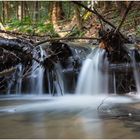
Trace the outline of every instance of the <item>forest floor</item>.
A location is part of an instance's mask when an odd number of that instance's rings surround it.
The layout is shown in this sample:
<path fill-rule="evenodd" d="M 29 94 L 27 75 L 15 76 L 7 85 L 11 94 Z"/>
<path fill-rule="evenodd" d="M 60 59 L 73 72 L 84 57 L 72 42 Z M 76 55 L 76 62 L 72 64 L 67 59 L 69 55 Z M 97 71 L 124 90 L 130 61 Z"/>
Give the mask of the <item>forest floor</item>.
<path fill-rule="evenodd" d="M 58 33 L 60 37 L 72 36 L 89 37 L 98 37 L 98 31 L 97 27 L 99 24 L 99 22 L 95 16 L 89 12 L 86 12 L 88 13 L 84 15 L 86 19 L 83 22 L 83 27 L 80 31 L 75 27 L 76 23 L 75 21 L 67 22 L 63 23 L 63 22 L 58 26 L 54 26 L 56 27 L 55 29 L 57 33 Z M 140 36 L 140 8 L 136 6 L 131 10 L 127 16 L 127 17 L 121 29 L 121 31 L 125 36 L 132 35 L 136 36 Z M 99 11 L 103 17 L 112 23 L 117 27 L 122 19 L 122 17 L 116 9 L 112 8 L 107 11 Z M 108 27 L 104 26 L 107 28 L 110 28 Z"/>

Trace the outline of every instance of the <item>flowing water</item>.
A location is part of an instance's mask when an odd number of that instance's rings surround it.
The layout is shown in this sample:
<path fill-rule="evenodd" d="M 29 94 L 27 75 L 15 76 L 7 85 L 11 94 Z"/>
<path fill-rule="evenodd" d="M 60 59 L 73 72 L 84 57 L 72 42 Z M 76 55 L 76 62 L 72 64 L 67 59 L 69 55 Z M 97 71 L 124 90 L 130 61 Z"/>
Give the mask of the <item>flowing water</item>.
<path fill-rule="evenodd" d="M 33 60 L 32 64 L 32 68 L 31 75 L 28 77 L 30 77 L 28 81 L 27 81 L 29 86 L 30 85 L 29 89 L 27 89 L 28 91 L 28 93 L 33 94 L 43 94 L 43 83 L 44 73 L 44 69 L 40 64 Z M 16 69 L 16 71 L 11 77 L 11 81 L 8 81 L 8 89 L 7 94 L 13 93 L 13 89 L 15 94 L 19 94 L 23 93 L 22 90 L 22 84 L 23 84 L 22 82 L 24 67 L 22 64 L 19 64 Z M 40 46 L 39 49 L 39 56 L 40 62 L 43 61 L 44 57 L 44 52 Z"/>
<path fill-rule="evenodd" d="M 18 76 L 16 87 L 16 94 L 20 94 L 21 93 L 22 85 L 22 80 L 23 72 L 23 68 L 21 67 L 23 67 L 20 63 L 18 67 L 17 68 L 17 72 L 18 74 L 17 78 Z"/>
<path fill-rule="evenodd" d="M 139 129 L 139 110 L 140 101 L 134 97 L 128 96 L 117 96 L 113 95 L 107 96 L 108 95 L 94 96 L 83 96 L 79 95 L 60 97 L 54 97 L 42 95 L 42 96 L 33 95 L 31 96 L 18 96 L 14 96 L 0 97 L 0 138 L 12 138 L 17 139 L 22 138 L 35 139 L 46 138 L 50 139 L 52 138 L 57 139 L 57 138 L 61 139 L 66 138 L 74 139 L 81 138 L 108 138 L 140 138 Z"/>
<path fill-rule="evenodd" d="M 77 94 L 91 95 L 104 93 L 108 93 L 108 77 L 107 68 L 108 62 L 105 57 L 105 50 L 99 48 L 95 48 L 87 58 L 84 63 L 82 67 L 78 81 L 78 83 L 76 91 Z M 103 70 L 104 68 L 104 72 Z"/>
<path fill-rule="evenodd" d="M 57 92 L 57 95 L 64 95 L 65 91 L 64 90 L 64 80 L 63 76 L 62 69 L 59 63 L 54 65 L 54 69 L 51 71 L 47 70 L 47 74 L 48 86 L 48 92 L 52 94 L 53 95 L 55 95 Z"/>
<path fill-rule="evenodd" d="M 15 87 L 14 93 L 15 92 L 17 94 L 21 94 L 22 82 L 23 71 L 23 67 L 22 64 L 18 64 L 20 65 L 17 65 L 15 73 L 13 73 L 9 81 L 8 82 L 7 94 L 11 94 L 13 91 L 12 92 L 14 85 Z"/>
<path fill-rule="evenodd" d="M 25 138 L 32 139 L 39 138 L 61 138 L 59 139 L 66 138 L 65 139 L 69 138 L 73 139 L 82 138 L 108 138 L 140 138 L 140 133 L 139 135 L 140 127 L 140 116 L 139 108 L 140 106 L 140 97 L 128 95 L 126 96 L 108 95 L 108 62 L 105 55 L 105 50 L 95 48 L 92 52 L 87 58 L 84 62 L 81 72 L 79 76 L 78 85 L 76 91 L 77 95 L 68 95 L 56 97 L 41 95 L 44 93 L 43 89 L 44 69 L 39 65 L 35 62 L 33 62 L 32 71 L 29 82 L 32 95 L 24 95 L 18 94 L 14 95 L 0 96 L 0 138 L 15 138 L 13 139 Z M 53 72 L 52 77 L 48 76 L 48 81 L 52 80 L 53 77 L 53 82 L 47 86 L 51 89 L 52 84 L 57 92 L 63 94 L 64 92 L 64 82 L 62 70 L 59 64 L 56 64 Z M 16 86 L 16 93 L 22 93 L 22 80 L 23 68 L 20 64 L 17 69 L 18 73 L 18 78 Z M 138 77 L 137 67 L 134 58 L 133 60 L 135 77 Z M 115 74 L 114 72 L 112 83 L 115 93 L 116 91 L 116 83 Z M 40 47 L 40 61 L 43 61 L 44 57 L 43 51 Z M 139 80 L 136 79 L 137 86 L 139 86 Z M 34 95 L 37 93 L 38 95 Z"/>
<path fill-rule="evenodd" d="M 43 83 L 44 69 L 39 63 L 33 60 L 32 71 L 31 76 L 31 80 L 30 78 L 31 82 L 31 89 L 30 93 L 33 94 L 43 94 Z M 42 62 L 44 58 L 44 52 L 42 48 L 40 47 L 39 46 L 40 54 L 40 61 Z"/>
<path fill-rule="evenodd" d="M 63 76 L 62 69 L 59 63 L 55 65 L 56 77 L 56 81 L 54 81 L 54 84 L 56 88 L 56 92 L 59 94 L 63 95 L 65 93 L 64 84 L 64 80 Z"/>
<path fill-rule="evenodd" d="M 33 94 L 41 95 L 45 93 L 47 91 L 44 91 L 44 85 L 48 86 L 48 91 L 51 95 L 52 93 L 54 94 L 63 95 L 64 93 L 64 82 L 62 70 L 61 65 L 58 63 L 57 62 L 54 66 L 54 70 L 50 71 L 48 69 L 47 71 L 47 75 L 45 75 L 45 71 L 44 67 L 39 64 L 39 63 L 34 60 L 32 61 L 31 72 L 27 78 L 26 83 L 25 82 L 21 82 L 23 81 L 22 78 L 23 78 L 24 66 L 20 64 L 17 67 L 16 71 L 11 77 L 11 81 L 8 81 L 8 89 L 7 94 L 9 94 L 13 93 L 18 95 L 23 93 L 24 95 L 23 88 L 25 87 L 26 89 L 26 93 Z M 39 56 L 38 57 L 41 63 L 43 61 L 47 54 L 45 52 L 41 47 L 40 45 L 37 49 L 38 49 L 38 54 L 33 54 L 37 56 Z M 48 82 L 46 83 L 44 83 L 44 79 L 47 78 L 48 78 Z M 27 86 L 26 86 L 22 87 L 23 84 L 27 84 Z M 50 74 L 51 71 L 51 75 Z M 14 81 L 16 82 L 13 82 Z"/>
<path fill-rule="evenodd" d="M 87 95 L 93 95 L 97 94 L 98 95 L 102 93 L 110 93 L 110 89 L 111 91 L 111 93 L 117 94 L 117 85 L 119 83 L 115 82 L 119 80 L 117 79 L 116 78 L 116 72 L 109 73 L 109 63 L 105 54 L 105 50 L 99 48 L 95 48 L 87 57 L 83 64 L 78 80 L 78 82 L 76 90 L 76 94 Z M 136 82 L 136 92 L 139 96 L 140 92 L 140 74 L 138 68 L 139 70 L 136 60 L 135 61 L 136 54 L 135 50 L 131 50 L 133 51 L 130 51 L 131 63 L 133 67 L 133 71 L 134 75 L 135 83 L 132 84 L 135 84 Z M 126 88 L 126 85 L 122 85 L 125 87 L 122 88 Z M 128 69 L 126 67 L 126 74 Z M 123 84 L 122 82 L 121 84 Z M 119 85 L 120 87 L 120 84 Z"/>
<path fill-rule="evenodd" d="M 139 96 L 140 94 L 140 74 L 138 70 L 139 69 L 135 59 L 135 51 L 132 51 L 130 55 L 131 57 L 133 67 L 133 71 L 136 84 L 137 92 Z"/>

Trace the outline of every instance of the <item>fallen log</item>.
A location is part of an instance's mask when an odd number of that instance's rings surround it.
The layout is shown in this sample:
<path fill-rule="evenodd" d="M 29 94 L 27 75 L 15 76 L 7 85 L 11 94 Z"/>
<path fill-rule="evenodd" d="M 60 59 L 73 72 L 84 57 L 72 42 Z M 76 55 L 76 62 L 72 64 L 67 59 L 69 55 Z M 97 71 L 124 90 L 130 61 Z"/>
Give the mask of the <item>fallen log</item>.
<path fill-rule="evenodd" d="M 88 40 L 99 40 L 99 38 L 87 37 L 66 37 L 62 38 L 53 38 L 41 41 L 36 43 L 35 46 L 37 46 L 44 43 L 49 42 L 56 42 L 62 40 L 81 40 L 79 39 Z"/>
<path fill-rule="evenodd" d="M 134 70 L 134 64 L 130 63 L 123 63 L 121 64 L 109 64 L 108 69 L 109 72 L 115 72 L 119 73 L 120 72 L 124 73 L 129 72 L 133 72 Z M 135 67 L 137 68 L 137 71 L 140 71 L 140 63 L 136 63 Z"/>
<path fill-rule="evenodd" d="M 15 67 L 13 67 L 9 69 L 5 69 L 4 71 L 0 72 L 0 77 L 2 77 L 5 76 L 3 77 L 8 76 L 12 74 L 16 71 L 17 68 Z"/>

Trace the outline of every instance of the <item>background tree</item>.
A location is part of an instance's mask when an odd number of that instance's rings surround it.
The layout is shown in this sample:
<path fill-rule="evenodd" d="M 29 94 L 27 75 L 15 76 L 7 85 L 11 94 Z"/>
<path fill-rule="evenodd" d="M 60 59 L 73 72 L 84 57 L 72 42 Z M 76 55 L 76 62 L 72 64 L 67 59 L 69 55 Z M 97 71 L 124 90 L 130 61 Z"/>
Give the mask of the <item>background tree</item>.
<path fill-rule="evenodd" d="M 53 24 L 59 23 L 58 22 L 58 21 L 63 19 L 64 17 L 64 13 L 62 7 L 62 2 L 58 1 L 54 1 L 53 3 L 52 1 L 52 8 L 51 19 Z"/>
<path fill-rule="evenodd" d="M 9 9 L 9 2 L 7 1 L 2 1 L 3 9 L 3 22 L 7 21 L 9 18 L 9 11 L 8 13 Z"/>

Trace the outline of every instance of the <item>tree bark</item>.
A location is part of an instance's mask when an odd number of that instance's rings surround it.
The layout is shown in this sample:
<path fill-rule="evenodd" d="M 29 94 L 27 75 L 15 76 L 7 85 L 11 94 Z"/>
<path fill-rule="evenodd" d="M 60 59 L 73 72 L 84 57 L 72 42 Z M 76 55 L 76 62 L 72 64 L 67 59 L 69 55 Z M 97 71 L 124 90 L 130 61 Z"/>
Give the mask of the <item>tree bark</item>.
<path fill-rule="evenodd" d="M 35 15 L 35 21 L 37 22 L 39 19 L 39 1 L 35 1 L 35 11 L 34 9 Z"/>
<path fill-rule="evenodd" d="M 52 23 L 57 24 L 59 20 L 62 20 L 64 16 L 64 13 L 62 7 L 62 2 L 58 1 L 53 1 L 52 6 L 52 12 L 51 17 Z"/>
<path fill-rule="evenodd" d="M 104 12 L 108 11 L 111 7 L 111 1 L 104 1 L 104 6 L 103 10 Z"/>
<path fill-rule="evenodd" d="M 75 10 L 73 20 L 76 20 L 76 24 L 79 29 L 82 29 L 82 19 L 80 15 L 80 9 L 78 5 L 74 5 L 75 9 L 74 8 L 74 12 Z"/>
<path fill-rule="evenodd" d="M 3 10 L 3 22 L 4 22 L 9 19 L 9 11 L 8 13 L 9 7 L 9 2 L 8 1 L 4 1 L 2 2 Z"/>
<path fill-rule="evenodd" d="M 123 16 L 127 7 L 127 3 L 124 1 L 116 1 L 116 7 L 117 7 L 119 11 L 121 16 Z"/>
<path fill-rule="evenodd" d="M 23 16 L 27 17 L 26 16 L 30 17 L 31 16 L 30 13 L 28 3 L 27 1 L 24 1 L 24 7 L 25 15 Z"/>
<path fill-rule="evenodd" d="M 21 21 L 23 19 L 24 15 L 24 2 L 23 1 L 19 1 L 17 7 L 17 18 Z"/>

